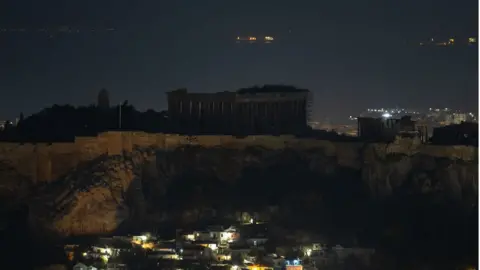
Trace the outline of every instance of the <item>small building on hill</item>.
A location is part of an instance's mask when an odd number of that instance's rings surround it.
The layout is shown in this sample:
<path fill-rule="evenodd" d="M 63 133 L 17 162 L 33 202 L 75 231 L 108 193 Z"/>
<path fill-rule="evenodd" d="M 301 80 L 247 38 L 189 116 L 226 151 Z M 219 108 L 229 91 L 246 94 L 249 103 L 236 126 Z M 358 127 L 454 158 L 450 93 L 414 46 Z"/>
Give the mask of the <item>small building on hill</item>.
<path fill-rule="evenodd" d="M 462 122 L 464 123 L 450 125 L 442 127 L 435 128 L 431 140 L 431 144 L 448 145 L 465 145 L 478 146 L 478 123 L 468 122 Z"/>
<path fill-rule="evenodd" d="M 427 130 L 425 127 L 417 125 L 409 116 L 405 116 L 399 119 L 392 118 L 388 116 L 379 118 L 365 117 L 359 117 L 358 120 L 358 132 L 357 130 L 358 137 L 368 141 L 381 142 L 389 142 L 394 141 L 397 136 L 406 137 L 416 137 L 420 138 L 422 142 L 426 142 L 428 138 Z"/>

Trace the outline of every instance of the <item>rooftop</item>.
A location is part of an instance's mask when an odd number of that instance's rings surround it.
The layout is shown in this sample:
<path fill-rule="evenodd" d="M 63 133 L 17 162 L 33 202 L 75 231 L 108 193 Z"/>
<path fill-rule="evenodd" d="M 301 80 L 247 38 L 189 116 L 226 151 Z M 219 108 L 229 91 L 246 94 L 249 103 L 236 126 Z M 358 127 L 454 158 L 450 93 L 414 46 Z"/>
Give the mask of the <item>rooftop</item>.
<path fill-rule="evenodd" d="M 293 86 L 283 85 L 263 85 L 262 87 L 256 86 L 251 87 L 247 88 L 244 88 L 237 90 L 237 94 L 247 94 L 266 93 L 302 93 L 309 92 L 309 90 L 305 89 L 300 89 Z"/>
<path fill-rule="evenodd" d="M 284 85 L 264 85 L 262 86 L 254 86 L 246 88 L 242 88 L 234 92 L 229 91 L 225 91 L 213 93 L 207 92 L 209 93 L 190 93 L 187 89 L 183 88 L 167 92 L 167 94 L 183 95 L 198 96 L 206 97 L 209 96 L 213 97 L 221 95 L 225 95 L 230 96 L 237 94 L 237 95 L 250 94 L 274 93 L 309 93 L 310 91 L 306 89 L 301 89 L 294 86 Z"/>

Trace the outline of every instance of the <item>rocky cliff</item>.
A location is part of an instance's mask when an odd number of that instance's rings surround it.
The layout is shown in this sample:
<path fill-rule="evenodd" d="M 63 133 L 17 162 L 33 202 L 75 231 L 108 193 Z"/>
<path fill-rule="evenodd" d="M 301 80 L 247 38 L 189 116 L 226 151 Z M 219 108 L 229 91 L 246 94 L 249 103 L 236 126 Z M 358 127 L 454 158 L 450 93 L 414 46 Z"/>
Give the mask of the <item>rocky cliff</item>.
<path fill-rule="evenodd" d="M 240 209 L 249 209 L 272 205 L 283 205 L 290 209 L 294 207 L 324 213 L 335 204 L 336 211 L 345 216 L 354 215 L 359 212 L 360 201 L 377 200 L 398 196 L 426 196 L 434 200 L 476 203 L 478 195 L 478 160 L 465 160 L 458 158 L 437 157 L 416 151 L 399 154 L 388 150 L 393 146 L 373 144 L 350 146 L 341 144 L 333 145 L 329 148 L 322 147 L 270 149 L 252 146 L 241 149 L 231 149 L 219 147 L 184 146 L 169 150 L 152 147 L 138 147 L 122 155 L 102 156 L 79 166 L 64 177 L 54 182 L 35 189 L 35 197 L 29 201 L 31 223 L 36 226 L 40 224 L 62 234 L 82 234 L 110 232 L 131 221 L 151 220 L 160 221 L 175 217 L 188 221 L 198 219 L 200 209 L 212 208 L 223 213 Z M 328 216 L 334 220 L 336 213 L 329 212 Z M 174 214 L 176 209 L 181 215 Z"/>

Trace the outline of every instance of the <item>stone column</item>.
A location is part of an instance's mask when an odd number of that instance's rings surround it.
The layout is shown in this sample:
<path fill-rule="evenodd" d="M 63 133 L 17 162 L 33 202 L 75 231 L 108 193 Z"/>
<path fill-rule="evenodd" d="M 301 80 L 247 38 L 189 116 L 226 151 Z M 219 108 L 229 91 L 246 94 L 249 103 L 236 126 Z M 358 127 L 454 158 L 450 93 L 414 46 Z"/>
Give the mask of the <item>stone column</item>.
<path fill-rule="evenodd" d="M 277 100 L 274 104 L 273 102 L 273 115 L 274 121 L 273 121 L 275 133 L 278 133 L 279 131 L 279 118 L 280 120 L 279 113 L 279 104 Z"/>
<path fill-rule="evenodd" d="M 294 100 L 293 103 L 293 114 L 295 117 L 294 116 L 295 122 L 293 126 L 295 127 L 294 130 L 294 131 L 298 131 L 297 130 L 300 125 L 300 118 L 298 114 L 298 100 Z"/>
<path fill-rule="evenodd" d="M 259 103 L 257 103 L 259 102 L 255 103 L 254 112 L 254 125 L 255 131 L 258 133 L 259 132 L 258 127 L 258 123 L 260 118 L 259 115 Z"/>
<path fill-rule="evenodd" d="M 197 132 L 201 132 L 203 129 L 203 122 L 204 114 L 202 110 L 204 110 L 204 107 L 205 105 L 203 101 L 198 101 L 198 111 Z"/>
<path fill-rule="evenodd" d="M 250 102 L 248 106 L 248 124 L 250 131 L 251 132 L 255 133 L 255 104 L 252 102 Z"/>
<path fill-rule="evenodd" d="M 268 102 L 267 103 L 267 110 L 266 108 L 267 116 L 267 133 L 270 134 L 272 133 L 272 115 L 273 117 L 272 110 L 272 102 L 270 101 Z"/>

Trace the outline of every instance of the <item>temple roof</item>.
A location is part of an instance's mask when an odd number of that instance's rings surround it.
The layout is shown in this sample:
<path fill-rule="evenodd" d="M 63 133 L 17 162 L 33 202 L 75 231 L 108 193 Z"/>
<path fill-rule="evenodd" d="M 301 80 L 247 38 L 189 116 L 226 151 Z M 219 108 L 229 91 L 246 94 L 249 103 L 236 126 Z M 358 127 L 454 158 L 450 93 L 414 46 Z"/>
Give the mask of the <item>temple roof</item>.
<path fill-rule="evenodd" d="M 246 88 L 244 88 L 237 90 L 238 95 L 239 94 L 246 94 L 265 93 L 292 93 L 309 92 L 309 90 L 305 89 L 300 89 L 293 86 L 283 85 L 264 85 L 261 87 L 257 86 Z"/>

